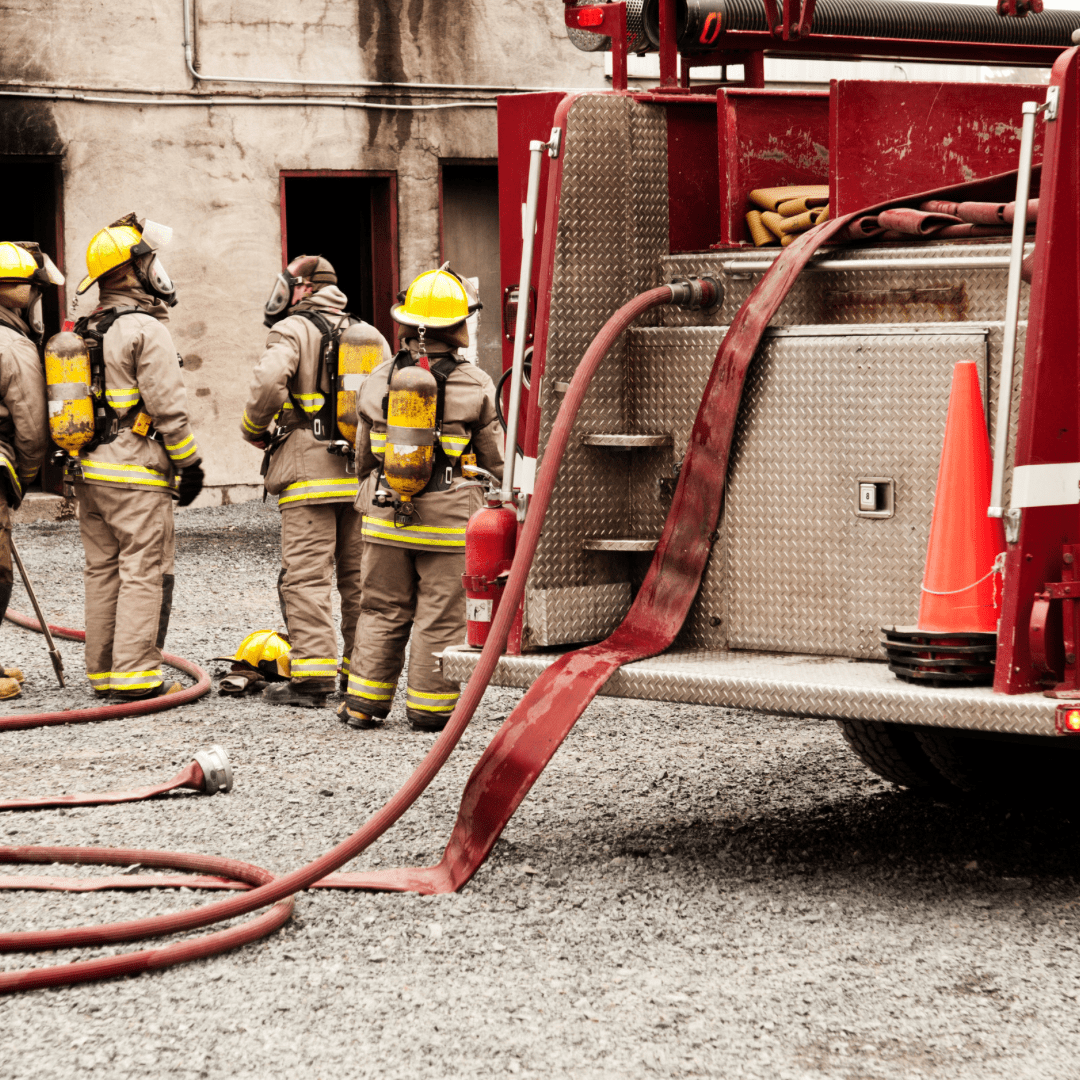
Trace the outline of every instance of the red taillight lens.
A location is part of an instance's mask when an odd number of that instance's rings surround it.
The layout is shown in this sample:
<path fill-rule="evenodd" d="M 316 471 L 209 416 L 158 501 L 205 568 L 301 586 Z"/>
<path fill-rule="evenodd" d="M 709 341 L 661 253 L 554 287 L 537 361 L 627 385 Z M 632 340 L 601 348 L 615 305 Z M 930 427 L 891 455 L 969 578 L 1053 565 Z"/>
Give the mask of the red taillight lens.
<path fill-rule="evenodd" d="M 604 21 L 604 10 L 594 6 L 589 6 L 572 9 L 568 13 L 568 20 L 573 17 L 577 26 L 584 28 L 600 26 Z"/>
<path fill-rule="evenodd" d="M 1055 727 L 1059 734 L 1080 734 L 1080 706 L 1064 704 L 1057 706 L 1055 713 Z"/>

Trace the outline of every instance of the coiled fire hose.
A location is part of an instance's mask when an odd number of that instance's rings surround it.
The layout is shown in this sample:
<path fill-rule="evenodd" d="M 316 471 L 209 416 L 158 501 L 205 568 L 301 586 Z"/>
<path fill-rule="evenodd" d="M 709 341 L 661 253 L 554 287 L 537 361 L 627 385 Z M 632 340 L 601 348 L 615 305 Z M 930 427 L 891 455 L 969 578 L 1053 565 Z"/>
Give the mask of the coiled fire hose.
<path fill-rule="evenodd" d="M 507 718 L 469 776 L 450 841 L 438 866 L 370 873 L 332 874 L 384 834 L 422 793 L 454 750 L 480 701 L 503 651 L 524 589 L 573 424 L 598 365 L 618 338 L 645 310 L 677 300 L 676 286 L 667 285 L 646 291 L 619 309 L 596 336 L 574 373 L 551 432 L 503 597 L 478 663 L 444 731 L 400 790 L 357 831 L 314 861 L 279 878 L 249 864 L 203 856 L 121 849 L 20 847 L 0 849 L 0 863 L 88 863 L 173 868 L 220 875 L 256 886 L 249 891 L 192 910 L 93 927 L 0 934 L 0 952 L 104 946 L 197 929 L 276 905 L 247 924 L 165 947 L 45 968 L 0 974 L 0 993 L 64 985 L 155 969 L 220 953 L 273 931 L 290 917 L 295 892 L 311 887 L 352 887 L 433 893 L 457 890 L 476 872 L 515 810 L 589 702 L 619 665 L 660 653 L 672 643 L 695 597 L 715 533 L 726 482 L 726 470 L 745 376 L 766 327 L 818 247 L 839 235 L 858 214 L 825 222 L 784 248 L 732 321 L 710 373 L 662 535 L 644 581 L 625 620 L 606 641 L 564 655 L 538 678 Z M 1006 175 L 917 196 L 963 199 L 996 198 Z M 914 200 L 896 200 L 861 212 L 872 213 Z"/>

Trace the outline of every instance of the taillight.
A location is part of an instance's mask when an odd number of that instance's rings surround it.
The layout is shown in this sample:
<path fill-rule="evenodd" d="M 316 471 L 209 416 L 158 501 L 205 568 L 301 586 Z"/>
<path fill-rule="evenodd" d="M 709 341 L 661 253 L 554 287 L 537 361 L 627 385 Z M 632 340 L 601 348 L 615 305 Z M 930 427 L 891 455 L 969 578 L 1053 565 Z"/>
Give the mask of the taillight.
<path fill-rule="evenodd" d="M 519 287 L 515 285 L 505 288 L 503 296 L 503 330 L 506 340 L 511 342 L 515 341 L 519 299 Z M 533 342 L 536 293 L 534 289 L 529 289 L 529 305 L 526 324 L 526 343 Z"/>
<path fill-rule="evenodd" d="M 1058 734 L 1080 734 L 1080 706 L 1067 704 L 1057 705 L 1055 712 L 1055 724 Z"/>
<path fill-rule="evenodd" d="M 566 13 L 566 22 L 569 26 L 572 20 L 577 27 L 593 27 L 603 25 L 605 14 L 603 9 L 595 6 L 585 6 L 581 7 L 568 9 Z"/>

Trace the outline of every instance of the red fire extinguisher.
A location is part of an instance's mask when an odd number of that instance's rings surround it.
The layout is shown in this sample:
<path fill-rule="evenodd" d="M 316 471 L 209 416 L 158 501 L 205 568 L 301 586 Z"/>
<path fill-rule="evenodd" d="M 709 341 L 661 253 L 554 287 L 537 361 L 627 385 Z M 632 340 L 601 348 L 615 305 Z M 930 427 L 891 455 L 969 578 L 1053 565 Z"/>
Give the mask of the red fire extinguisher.
<path fill-rule="evenodd" d="M 489 496 L 486 505 L 471 516 L 467 524 L 465 538 L 466 570 L 461 579 L 466 592 L 467 638 L 468 646 L 479 648 L 485 644 L 502 596 L 507 574 L 512 564 L 517 538 L 517 515 L 514 509 L 504 506 L 497 498 Z"/>

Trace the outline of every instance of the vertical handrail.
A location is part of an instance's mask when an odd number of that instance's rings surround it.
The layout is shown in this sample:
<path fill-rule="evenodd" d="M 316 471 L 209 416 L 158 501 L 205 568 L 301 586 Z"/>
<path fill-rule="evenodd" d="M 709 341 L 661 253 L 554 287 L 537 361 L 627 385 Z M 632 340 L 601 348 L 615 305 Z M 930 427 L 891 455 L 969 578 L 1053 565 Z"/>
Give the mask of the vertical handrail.
<path fill-rule="evenodd" d="M 504 467 L 502 488 L 499 497 L 502 502 L 510 502 L 513 497 L 525 348 L 527 332 L 539 190 L 543 154 L 545 150 L 555 156 L 558 145 L 557 128 L 548 143 L 537 140 L 529 141 L 530 161 L 525 209 L 522 222 L 522 253 L 519 277 L 513 360 L 504 452 Z"/>
<path fill-rule="evenodd" d="M 1035 117 L 1045 106 L 1032 101 L 1022 103 L 1022 123 L 1020 153 L 1017 178 L 1015 210 L 1011 242 L 999 390 L 995 424 L 995 444 L 990 504 L 987 513 L 989 517 L 1000 518 L 1004 517 L 1003 494 L 1005 467 L 1009 435 L 1012 389 L 1019 316 L 1021 277 L 1033 156 Z"/>

